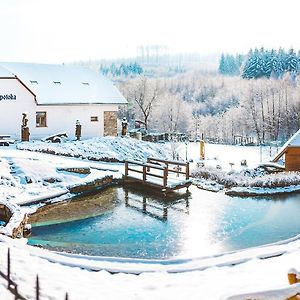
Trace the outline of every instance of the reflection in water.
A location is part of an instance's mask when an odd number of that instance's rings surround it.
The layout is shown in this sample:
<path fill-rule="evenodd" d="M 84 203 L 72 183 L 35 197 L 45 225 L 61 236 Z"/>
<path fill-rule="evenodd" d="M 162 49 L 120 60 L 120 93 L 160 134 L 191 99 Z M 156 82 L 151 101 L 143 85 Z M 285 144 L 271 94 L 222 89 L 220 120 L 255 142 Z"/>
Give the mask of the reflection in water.
<path fill-rule="evenodd" d="M 124 195 L 125 201 L 125 205 L 127 208 L 131 208 L 148 215 L 153 218 L 163 221 L 167 221 L 168 215 L 168 209 L 178 210 L 177 211 L 189 214 L 189 194 L 187 193 L 182 195 L 179 199 L 184 199 L 186 205 L 186 209 L 180 208 L 182 207 L 177 207 L 174 203 L 167 205 L 163 199 L 155 204 L 151 202 L 153 202 L 152 198 L 143 194 L 140 198 L 135 197 L 133 196 L 129 197 L 129 191 L 126 187 L 124 190 L 125 196 Z"/>
<path fill-rule="evenodd" d="M 95 255 L 149 258 L 166 258 L 182 256 L 202 256 L 274 242 L 294 236 L 300 232 L 300 196 L 297 194 L 272 198 L 268 197 L 260 198 L 248 198 L 230 197 L 223 194 L 204 191 L 191 186 L 192 194 L 178 195 L 174 198 L 163 198 L 158 195 L 143 193 L 131 189 L 115 188 L 109 189 L 97 196 L 72 202 L 72 209 L 69 213 L 73 218 L 68 218 L 68 205 L 66 204 L 63 215 L 64 223 L 41 226 L 34 226 L 29 242 L 35 245 L 39 244 L 48 248 Z M 75 220 L 72 212 L 74 208 L 78 210 L 87 206 L 88 215 L 83 219 L 83 211 L 79 220 Z M 59 205 L 50 209 L 52 215 L 61 210 Z M 97 208 L 97 214 L 91 214 L 93 205 Z M 47 217 L 47 209 L 43 213 L 42 218 Z M 98 210 L 105 204 L 106 209 Z M 36 219 L 40 221 L 37 214 Z"/>

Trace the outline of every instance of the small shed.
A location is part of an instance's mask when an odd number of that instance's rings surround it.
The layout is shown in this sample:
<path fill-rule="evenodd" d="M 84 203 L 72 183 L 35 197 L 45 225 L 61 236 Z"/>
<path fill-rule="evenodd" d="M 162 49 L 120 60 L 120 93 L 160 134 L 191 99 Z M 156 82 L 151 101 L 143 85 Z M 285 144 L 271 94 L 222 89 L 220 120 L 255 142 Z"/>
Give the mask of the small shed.
<path fill-rule="evenodd" d="M 284 154 L 285 156 L 285 170 L 288 171 L 300 171 L 300 130 L 298 130 L 283 146 L 278 152 L 272 160 L 272 162 L 276 162 L 282 158 Z"/>

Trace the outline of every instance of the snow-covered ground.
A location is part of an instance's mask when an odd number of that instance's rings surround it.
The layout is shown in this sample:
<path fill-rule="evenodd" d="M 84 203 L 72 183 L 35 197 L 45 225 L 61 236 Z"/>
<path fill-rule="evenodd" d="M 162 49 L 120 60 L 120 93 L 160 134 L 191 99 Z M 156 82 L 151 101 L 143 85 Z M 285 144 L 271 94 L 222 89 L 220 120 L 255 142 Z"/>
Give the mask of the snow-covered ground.
<path fill-rule="evenodd" d="M 26 239 L 14 240 L 4 236 L 0 236 L 0 271 L 6 270 L 6 258 L 7 248 L 10 247 L 12 260 L 12 277 L 19 286 L 19 292 L 29 299 L 35 299 L 34 285 L 37 272 L 40 280 L 42 299 L 64 299 L 66 291 L 71 299 L 130 299 L 224 299 L 234 295 L 240 295 L 229 299 L 284 299 L 300 292 L 300 285 L 288 286 L 287 273 L 290 268 L 300 269 L 300 238 L 297 237 L 283 243 L 204 258 L 189 258 L 166 261 L 152 261 L 89 257 L 74 255 L 59 254 L 26 245 Z M 62 191 L 72 184 L 82 183 L 109 174 L 116 176 L 120 176 L 123 166 L 116 164 L 74 159 L 46 154 L 16 150 L 12 148 L 0 148 L 0 197 L 4 198 L 17 203 L 19 199 L 28 199 L 50 195 L 53 191 L 58 192 Z M 230 147 L 215 145 L 207 145 L 206 152 L 208 157 L 212 157 L 211 161 L 218 164 L 231 167 L 228 162 L 233 162 L 237 166 L 241 159 L 246 159 L 249 166 L 260 162 L 260 151 L 254 147 Z M 59 167 L 92 167 L 90 174 L 82 175 L 58 171 Z M 5 288 L 6 282 L 0 278 L 0 299 L 13 299 Z M 195 159 L 198 152 L 195 143 L 193 153 L 188 151 L 189 158 Z M 181 145 L 182 151 L 185 158 L 185 145 Z M 122 272 L 113 275 L 107 271 Z"/>
<path fill-rule="evenodd" d="M 0 237 L 0 269 L 5 270 L 6 254 L 8 245 L 11 250 L 13 279 L 19 286 L 19 290 L 29 299 L 34 299 L 35 294 L 34 285 L 36 274 L 39 274 L 42 295 L 44 299 L 64 299 L 65 292 L 68 292 L 70 299 L 116 299 L 122 295 L 122 299 L 203 299 L 207 300 L 224 299 L 233 295 L 248 293 L 260 292 L 260 297 L 248 296 L 237 297 L 233 299 L 284 299 L 295 294 L 300 291 L 300 286 L 288 286 L 287 273 L 291 267 L 299 268 L 299 249 L 300 243 L 299 239 L 283 245 L 277 245 L 242 251 L 235 253 L 206 258 L 177 260 L 166 262 L 147 262 L 131 260 L 96 258 L 80 258 L 69 255 L 64 256 L 41 249 L 28 246 L 21 240 L 10 240 L 6 237 Z M 113 275 L 106 270 L 121 272 Z M 139 275 L 129 274 L 137 271 L 143 273 Z M 267 296 L 272 289 L 272 297 Z"/>
<path fill-rule="evenodd" d="M 277 151 L 276 147 L 271 148 L 266 146 L 265 147 L 253 146 L 237 146 L 231 145 L 213 144 L 209 144 L 205 143 L 205 165 L 214 167 L 219 166 L 225 171 L 228 171 L 233 169 L 238 171 L 246 168 L 245 166 L 241 166 L 241 161 L 246 159 L 248 168 L 253 168 L 265 161 L 269 161 L 274 155 Z M 187 147 L 184 143 L 178 144 L 177 149 L 181 157 L 185 159 L 187 154 L 188 160 L 192 159 L 196 164 L 200 159 L 200 142 L 192 142 L 187 144 Z"/>
<path fill-rule="evenodd" d="M 111 137 L 103 137 L 101 138 L 96 138 L 80 141 L 69 141 L 59 144 L 48 143 L 40 141 L 38 141 L 27 143 L 22 143 L 17 145 L 17 149 L 56 154 L 60 155 L 100 161 L 113 161 L 136 160 L 145 161 L 149 157 L 159 157 L 163 159 L 172 159 L 172 154 L 169 146 L 140 141 L 131 138 Z"/>

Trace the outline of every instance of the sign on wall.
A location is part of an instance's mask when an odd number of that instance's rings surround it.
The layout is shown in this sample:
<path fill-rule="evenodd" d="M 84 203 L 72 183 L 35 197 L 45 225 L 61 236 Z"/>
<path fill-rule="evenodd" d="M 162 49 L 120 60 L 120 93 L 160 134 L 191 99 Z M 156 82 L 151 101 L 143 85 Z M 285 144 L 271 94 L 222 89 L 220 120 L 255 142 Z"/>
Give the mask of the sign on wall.
<path fill-rule="evenodd" d="M 11 94 L 8 94 L 4 95 L 0 95 L 0 101 L 4 101 L 4 100 L 8 101 L 12 100 L 16 100 L 16 95 Z"/>

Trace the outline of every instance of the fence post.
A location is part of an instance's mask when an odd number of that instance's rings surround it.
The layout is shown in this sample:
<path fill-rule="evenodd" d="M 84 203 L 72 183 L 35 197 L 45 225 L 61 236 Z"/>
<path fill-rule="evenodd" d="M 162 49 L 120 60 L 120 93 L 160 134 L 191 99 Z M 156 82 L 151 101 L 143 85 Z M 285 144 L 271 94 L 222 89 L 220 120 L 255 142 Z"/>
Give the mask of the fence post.
<path fill-rule="evenodd" d="M 18 300 L 19 299 L 17 295 L 19 294 L 18 291 L 17 285 L 15 285 L 15 300 Z"/>
<path fill-rule="evenodd" d="M 10 281 L 11 266 L 10 252 L 10 248 L 8 248 L 7 257 L 7 275 L 8 285 L 8 289 L 10 286 L 10 284 L 11 280 Z"/>
<path fill-rule="evenodd" d="M 36 279 L 36 300 L 39 300 L 40 298 L 40 293 L 39 278 L 37 274 Z"/>
<path fill-rule="evenodd" d="M 129 199 L 128 191 L 129 190 L 125 189 L 125 205 L 127 208 Z"/>
<path fill-rule="evenodd" d="M 147 181 L 146 180 L 147 170 L 146 166 L 143 166 L 143 182 Z"/>
<path fill-rule="evenodd" d="M 68 294 L 66 291 L 65 300 L 68 300 L 69 299 Z"/>
<path fill-rule="evenodd" d="M 129 177 L 128 176 L 128 161 L 125 161 L 125 178 Z"/>
<path fill-rule="evenodd" d="M 189 162 L 187 162 L 186 167 L 186 180 L 190 179 L 189 178 Z"/>
<path fill-rule="evenodd" d="M 167 219 L 168 215 L 168 209 L 169 208 L 165 207 L 163 209 L 163 218 L 166 219 Z"/>
<path fill-rule="evenodd" d="M 166 167 L 164 167 L 163 176 L 163 186 L 165 189 L 167 185 L 168 173 L 168 168 Z"/>

